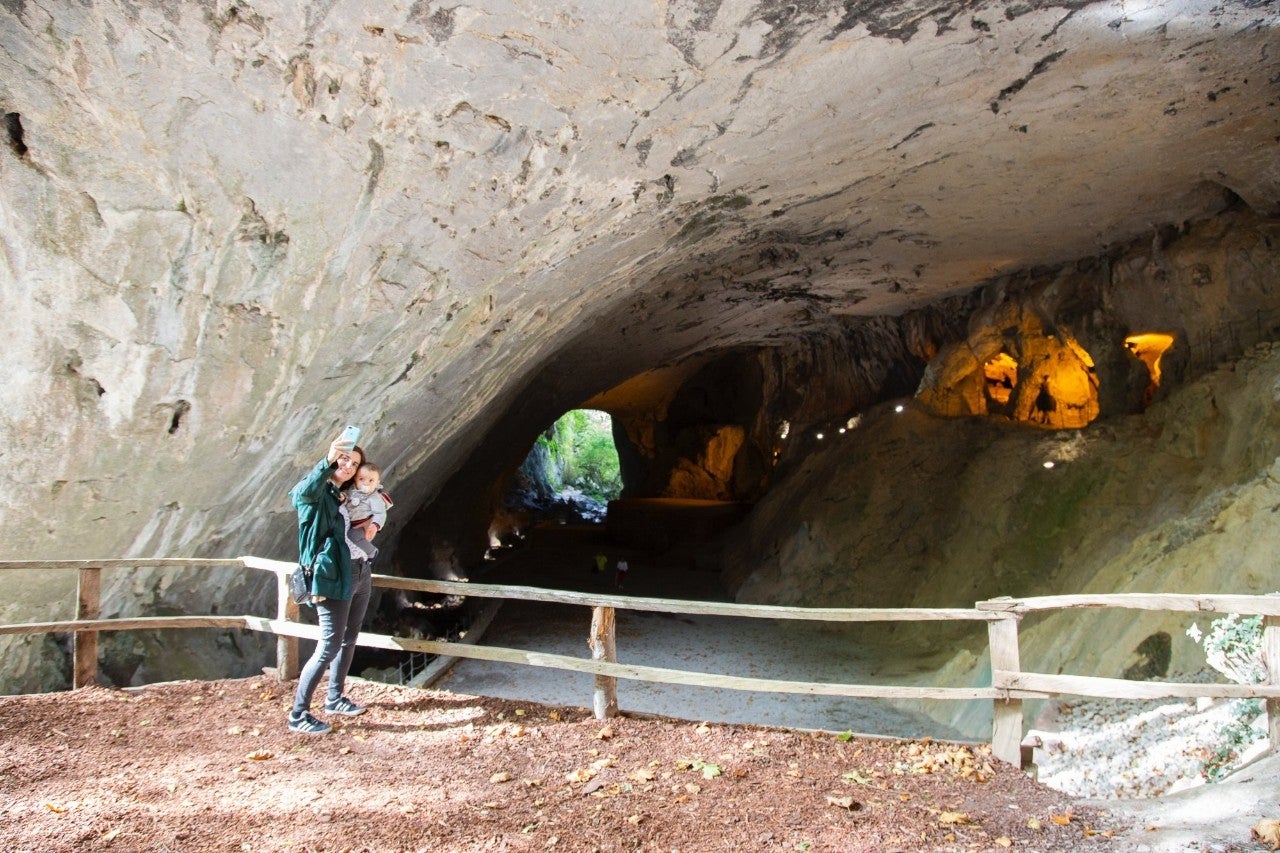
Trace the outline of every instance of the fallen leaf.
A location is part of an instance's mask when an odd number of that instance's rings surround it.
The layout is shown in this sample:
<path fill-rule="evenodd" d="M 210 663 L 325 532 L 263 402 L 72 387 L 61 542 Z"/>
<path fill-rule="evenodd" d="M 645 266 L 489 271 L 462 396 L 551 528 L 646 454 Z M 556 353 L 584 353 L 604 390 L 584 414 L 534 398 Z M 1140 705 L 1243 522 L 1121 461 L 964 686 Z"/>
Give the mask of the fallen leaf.
<path fill-rule="evenodd" d="M 227 729 L 227 734 L 232 735 L 240 735 L 244 733 L 244 729 L 238 725 L 234 725 Z"/>
<path fill-rule="evenodd" d="M 633 825 L 638 825 L 643 819 L 642 815 L 637 814 L 633 814 L 626 818 L 627 822 Z"/>
<path fill-rule="evenodd" d="M 351 750 L 350 747 L 343 746 L 338 749 L 339 753 L 344 755 L 349 754 Z"/>
<path fill-rule="evenodd" d="M 993 843 L 1001 847 L 1007 848 L 1011 848 L 1013 843 L 1011 839 L 1002 835 L 1001 837 L 994 839 Z"/>
<path fill-rule="evenodd" d="M 644 782 L 651 781 L 656 778 L 656 774 L 649 769 L 641 768 L 632 772 L 629 776 L 633 781 Z"/>
<path fill-rule="evenodd" d="M 551 720 L 559 722 L 563 720 L 563 716 L 558 712 L 553 710 L 548 715 Z"/>
<path fill-rule="evenodd" d="M 257 750 L 247 754 L 246 759 L 254 761 L 263 761 L 268 760 L 274 757 L 274 753 L 267 750 Z"/>
<path fill-rule="evenodd" d="M 706 735 L 710 733 L 711 729 L 709 725 L 704 722 L 699 725 L 695 728 L 695 732 L 700 735 Z"/>
<path fill-rule="evenodd" d="M 1270 845 L 1271 851 L 1280 850 L 1280 820 L 1270 819 L 1263 819 L 1251 827 L 1251 837 L 1259 842 Z"/>
<path fill-rule="evenodd" d="M 68 810 L 66 806 L 50 802 L 42 803 L 47 810 L 56 814 L 60 814 L 64 813 Z"/>
<path fill-rule="evenodd" d="M 1036 818 L 1032 818 L 1027 821 L 1027 828 L 1038 831 L 1042 829 L 1042 823 Z"/>
<path fill-rule="evenodd" d="M 115 828 L 106 832 L 101 835 L 101 840 L 107 842 L 113 841 L 118 836 L 121 831 L 121 828 Z"/>
<path fill-rule="evenodd" d="M 944 824 L 964 825 L 972 822 L 968 814 L 956 812 L 944 811 L 939 816 L 939 823 Z"/>
<path fill-rule="evenodd" d="M 510 781 L 512 777 L 510 773 L 503 771 L 494 773 L 490 776 L 489 781 L 491 783 L 501 783 Z"/>
<path fill-rule="evenodd" d="M 1069 812 L 1060 815 L 1056 814 L 1051 815 L 1052 822 L 1056 824 L 1065 826 L 1070 824 L 1074 816 L 1071 812 Z"/>
<path fill-rule="evenodd" d="M 851 811 L 855 811 L 861 809 L 861 803 L 857 802 L 852 796 L 838 797 L 840 796 L 826 795 L 826 802 L 830 805 L 845 809 Z"/>
<path fill-rule="evenodd" d="M 872 780 L 869 776 L 865 775 L 859 770 L 853 770 L 843 773 L 841 778 L 846 781 L 852 782 L 863 785 L 870 784 Z"/>
<path fill-rule="evenodd" d="M 702 788 L 698 785 L 693 783 L 685 783 L 684 788 L 688 793 L 692 794 L 696 794 L 700 792 Z"/>
<path fill-rule="evenodd" d="M 611 726 L 605 725 L 595 736 L 596 738 L 603 740 L 612 738 L 614 735 L 614 730 Z"/>

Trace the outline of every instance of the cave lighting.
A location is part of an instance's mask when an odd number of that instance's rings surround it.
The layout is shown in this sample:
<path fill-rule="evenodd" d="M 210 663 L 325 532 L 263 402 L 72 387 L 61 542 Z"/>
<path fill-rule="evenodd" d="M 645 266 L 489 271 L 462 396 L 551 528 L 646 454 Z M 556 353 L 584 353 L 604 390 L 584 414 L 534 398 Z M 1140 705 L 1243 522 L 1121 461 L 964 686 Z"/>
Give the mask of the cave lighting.
<path fill-rule="evenodd" d="M 1043 463 L 1043 467 L 1046 469 L 1051 469 L 1055 467 L 1055 462 L 1051 460 L 1048 460 Z"/>
<path fill-rule="evenodd" d="M 848 430 L 844 427 L 840 427 L 838 431 L 841 434 L 845 434 Z"/>
<path fill-rule="evenodd" d="M 899 404 L 895 406 L 894 411 L 898 413 L 903 412 L 905 408 L 903 404 Z"/>
<path fill-rule="evenodd" d="M 824 433 L 820 432 L 818 432 L 815 437 L 819 440 L 823 440 L 824 438 Z"/>
<path fill-rule="evenodd" d="M 1172 345 L 1174 341 L 1174 336 L 1163 333 L 1148 332 L 1129 335 L 1124 340 L 1125 347 L 1137 358 L 1146 364 L 1153 384 L 1158 387 L 1161 377 L 1160 359 L 1163 355 Z"/>
<path fill-rule="evenodd" d="M 846 427 L 851 430 L 857 428 L 861 422 L 861 415 L 855 415 L 850 417 L 846 423 Z"/>
<path fill-rule="evenodd" d="M 986 382 L 987 395 L 998 404 L 1004 406 L 1008 404 L 1013 391 L 1017 384 L 1018 362 L 1007 353 L 1002 351 L 984 363 L 983 371 Z"/>
<path fill-rule="evenodd" d="M 790 422 L 785 420 L 781 422 L 778 435 L 780 439 L 785 439 L 788 437 L 790 429 Z"/>

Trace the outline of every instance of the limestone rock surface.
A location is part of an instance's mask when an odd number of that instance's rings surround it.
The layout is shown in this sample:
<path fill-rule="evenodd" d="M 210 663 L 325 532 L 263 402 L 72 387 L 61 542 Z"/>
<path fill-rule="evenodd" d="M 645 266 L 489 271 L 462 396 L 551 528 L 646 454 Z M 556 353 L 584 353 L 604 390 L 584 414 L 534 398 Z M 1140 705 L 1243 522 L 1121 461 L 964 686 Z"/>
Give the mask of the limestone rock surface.
<path fill-rule="evenodd" d="M 358 422 L 398 501 L 383 549 L 417 543 L 402 567 L 415 573 L 466 560 L 470 540 L 432 541 L 421 528 L 453 511 L 466 518 L 443 529 L 485 529 L 497 483 L 557 415 L 638 376 L 739 352 L 846 352 L 850 389 L 914 387 L 922 364 L 953 340 L 945 307 L 993 279 L 1104 256 L 1108 248 L 1242 207 L 1263 218 L 1280 213 L 1277 7 L 1274 0 L 846 3 L 842 0 L 606 0 L 578 4 L 243 0 L 8 0 L 0 5 L 0 297 L 6 374 L 0 387 L 3 559 L 115 556 L 295 556 L 289 488 L 345 422 Z M 110 582 L 119 611 L 221 602 L 226 613 L 270 603 L 273 591 L 222 575 L 178 576 L 146 570 Z M 69 617 L 71 580 L 22 578 L 0 609 L 3 621 Z M 811 422 L 837 413 L 835 398 L 822 393 L 770 412 Z M 765 482 L 765 456 L 736 471 L 738 481 Z M 777 425 L 741 425 L 753 448 Z"/>

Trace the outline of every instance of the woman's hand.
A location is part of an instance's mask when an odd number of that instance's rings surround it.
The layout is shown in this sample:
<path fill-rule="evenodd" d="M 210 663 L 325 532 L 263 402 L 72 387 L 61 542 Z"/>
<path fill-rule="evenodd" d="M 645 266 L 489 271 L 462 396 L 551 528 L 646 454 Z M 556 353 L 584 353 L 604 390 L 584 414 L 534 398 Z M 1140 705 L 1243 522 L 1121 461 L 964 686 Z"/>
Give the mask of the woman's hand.
<path fill-rule="evenodd" d="M 335 463 L 341 455 L 350 455 L 354 449 L 354 444 L 343 440 L 341 432 L 334 440 L 329 447 L 326 459 L 329 464 Z"/>
<path fill-rule="evenodd" d="M 376 523 L 370 521 L 365 524 L 365 533 L 367 541 L 372 541 L 376 534 L 379 532 L 380 528 Z"/>

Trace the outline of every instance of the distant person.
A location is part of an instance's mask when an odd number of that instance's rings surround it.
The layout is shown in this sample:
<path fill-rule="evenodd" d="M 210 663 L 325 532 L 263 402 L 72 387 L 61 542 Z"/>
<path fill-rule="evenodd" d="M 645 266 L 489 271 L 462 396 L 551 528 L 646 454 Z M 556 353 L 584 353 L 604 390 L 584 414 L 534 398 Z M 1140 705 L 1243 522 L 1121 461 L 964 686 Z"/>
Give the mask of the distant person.
<path fill-rule="evenodd" d="M 594 573 L 599 574 L 603 574 L 605 570 L 608 560 L 607 556 L 602 552 L 595 554 L 594 561 Z"/>
<path fill-rule="evenodd" d="M 1049 424 L 1052 413 L 1056 410 L 1056 401 L 1049 388 L 1049 378 L 1046 374 L 1042 378 L 1034 404 L 1039 422 L 1045 424 Z"/>
<path fill-rule="evenodd" d="M 331 725 L 315 718 L 310 711 L 312 698 L 323 672 L 328 668 L 329 682 L 325 713 L 353 717 L 366 711 L 343 694 L 344 683 L 353 658 L 356 640 L 368 606 L 371 590 L 370 562 L 362 557 L 353 561 L 347 537 L 348 522 L 341 510 L 341 489 L 350 486 L 366 454 L 355 442 L 340 436 L 332 442 L 325 457 L 289 492 L 298 516 L 299 562 L 314 567 L 310 602 L 316 609 L 321 636 L 302 671 L 287 725 L 292 732 L 319 736 L 331 731 Z"/>
<path fill-rule="evenodd" d="M 629 565 L 625 559 L 619 559 L 616 564 L 615 581 L 615 586 L 619 589 L 623 587 L 629 569 Z"/>
<path fill-rule="evenodd" d="M 343 491 L 343 510 L 350 522 L 348 541 L 353 557 L 362 555 L 371 562 L 379 551 L 371 544 L 373 539 L 386 523 L 388 509 L 393 505 L 393 501 L 382 485 L 380 467 L 367 461 L 359 465 L 353 485 Z"/>

